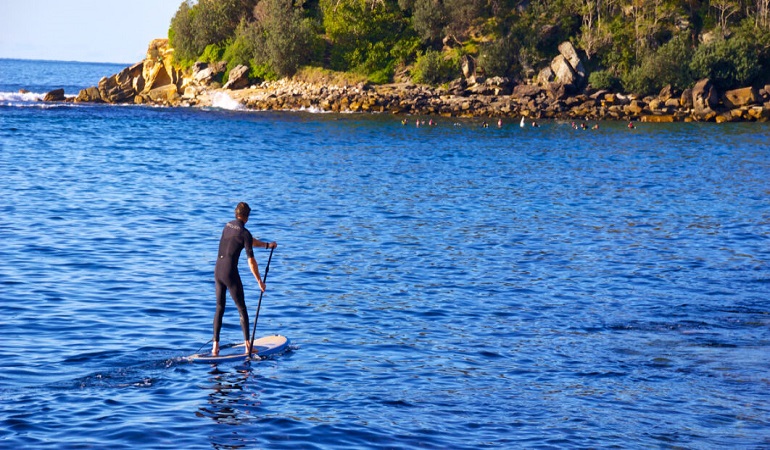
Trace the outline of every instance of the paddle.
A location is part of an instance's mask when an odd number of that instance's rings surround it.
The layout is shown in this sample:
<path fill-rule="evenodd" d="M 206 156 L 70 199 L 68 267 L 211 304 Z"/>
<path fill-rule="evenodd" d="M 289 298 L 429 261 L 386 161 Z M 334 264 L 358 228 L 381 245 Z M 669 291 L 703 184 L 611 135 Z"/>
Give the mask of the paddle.
<path fill-rule="evenodd" d="M 262 301 L 264 291 L 261 291 L 258 304 L 258 307 L 251 335 L 250 342 L 251 353 L 253 353 L 253 346 L 255 335 L 256 328 Z M 270 264 L 275 246 L 271 250 L 268 261 L 266 266 L 264 275 L 263 279 L 263 283 L 266 284 L 266 282 Z"/>

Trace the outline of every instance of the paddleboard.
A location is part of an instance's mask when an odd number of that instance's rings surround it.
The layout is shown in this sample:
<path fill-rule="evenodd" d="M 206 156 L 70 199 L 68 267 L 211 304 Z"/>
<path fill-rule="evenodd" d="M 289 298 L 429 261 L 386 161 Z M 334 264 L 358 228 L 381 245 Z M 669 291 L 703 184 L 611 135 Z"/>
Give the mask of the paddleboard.
<path fill-rule="evenodd" d="M 249 358 L 244 352 L 245 348 L 244 344 L 239 344 L 220 348 L 219 355 L 213 356 L 209 353 L 191 355 L 187 358 L 190 362 L 213 364 L 240 361 L 244 361 Z M 289 339 L 284 336 L 277 335 L 255 339 L 253 343 L 253 351 L 250 357 L 254 358 L 264 357 L 280 353 L 286 350 L 289 344 Z"/>

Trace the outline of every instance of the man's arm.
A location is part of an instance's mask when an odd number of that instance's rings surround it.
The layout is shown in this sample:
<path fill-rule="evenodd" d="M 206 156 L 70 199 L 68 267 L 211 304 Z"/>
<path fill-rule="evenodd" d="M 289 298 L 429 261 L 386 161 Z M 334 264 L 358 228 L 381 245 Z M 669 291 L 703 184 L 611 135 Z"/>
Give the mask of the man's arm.
<path fill-rule="evenodd" d="M 252 244 L 254 248 L 263 248 L 267 249 L 272 248 L 276 248 L 278 243 L 274 242 L 268 242 L 259 240 L 255 238 L 253 238 L 253 240 Z"/>
<path fill-rule="evenodd" d="M 259 285 L 262 292 L 265 292 L 266 287 L 263 281 L 260 276 L 259 272 L 258 263 L 254 257 L 249 257 L 248 262 L 249 266 Z"/>

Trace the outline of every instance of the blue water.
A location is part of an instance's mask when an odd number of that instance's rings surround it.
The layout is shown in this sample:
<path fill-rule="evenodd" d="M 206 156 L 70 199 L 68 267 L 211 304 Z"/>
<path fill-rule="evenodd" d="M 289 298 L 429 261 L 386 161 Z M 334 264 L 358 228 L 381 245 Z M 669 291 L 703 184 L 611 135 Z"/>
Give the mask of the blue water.
<path fill-rule="evenodd" d="M 401 126 L 400 117 L 73 105 L 56 106 L 16 99 L 0 108 L 0 448 L 391 448 L 462 449 L 495 448 L 770 448 L 770 124 L 642 124 L 630 131 L 621 123 L 602 123 L 598 131 L 575 131 L 566 123 L 546 122 L 536 129 L 506 123 L 503 128 L 481 129 L 479 120 L 440 119 L 437 127 Z M 254 208 L 248 226 L 257 238 L 276 241 L 256 335 L 283 334 L 293 340 L 289 352 L 263 361 L 214 366 L 191 364 L 182 358 L 208 346 L 214 309 L 213 268 L 221 229 L 240 200 Z M 224 341 L 240 340 L 237 312 L 231 301 L 225 314 Z M 242 269 L 252 321 L 259 294 L 243 260 Z M 88 86 L 118 70 L 65 82 Z M 0 96 L 23 83 L 2 76 Z M 19 61 L 0 60 L 0 73 L 7 73 Z M 256 250 L 262 272 L 269 252 Z"/>

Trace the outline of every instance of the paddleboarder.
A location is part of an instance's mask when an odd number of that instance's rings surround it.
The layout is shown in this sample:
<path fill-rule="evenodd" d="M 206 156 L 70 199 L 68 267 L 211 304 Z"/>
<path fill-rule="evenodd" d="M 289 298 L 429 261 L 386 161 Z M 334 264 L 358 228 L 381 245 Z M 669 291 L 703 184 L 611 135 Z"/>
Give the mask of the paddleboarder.
<path fill-rule="evenodd" d="M 238 269 L 238 263 L 241 253 L 245 249 L 250 270 L 256 279 L 262 292 L 265 292 L 265 285 L 260 276 L 257 262 L 254 256 L 253 247 L 276 248 L 277 242 L 268 242 L 255 239 L 245 225 L 249 219 L 251 209 L 247 203 L 241 202 L 235 208 L 235 220 L 229 222 L 225 225 L 221 235 L 215 269 L 216 308 L 213 324 L 213 337 L 212 356 L 217 356 L 219 352 L 219 340 L 226 303 L 226 291 L 229 291 L 230 295 L 239 311 L 241 328 L 243 333 L 245 346 L 245 354 L 250 354 L 250 341 L 248 312 L 246 308 L 244 290 Z"/>

